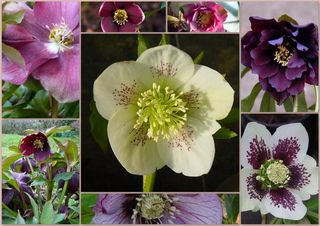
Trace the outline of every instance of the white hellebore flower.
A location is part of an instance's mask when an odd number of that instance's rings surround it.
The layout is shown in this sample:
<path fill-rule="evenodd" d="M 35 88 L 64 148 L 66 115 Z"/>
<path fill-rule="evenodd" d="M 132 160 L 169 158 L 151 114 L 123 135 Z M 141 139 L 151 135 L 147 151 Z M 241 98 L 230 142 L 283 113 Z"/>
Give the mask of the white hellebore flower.
<path fill-rule="evenodd" d="M 125 61 L 112 64 L 97 78 L 94 84 L 94 97 L 98 111 L 105 119 L 109 120 L 108 127 L 108 135 L 111 146 L 115 155 L 125 169 L 132 174 L 145 175 L 152 173 L 166 165 L 176 172 L 189 176 L 199 176 L 206 173 L 210 170 L 215 154 L 214 141 L 212 136 L 220 127 L 216 120 L 224 119 L 232 108 L 234 91 L 221 74 L 208 67 L 194 64 L 190 56 L 184 52 L 170 45 L 164 45 L 145 50 L 136 61 Z"/>
<path fill-rule="evenodd" d="M 241 173 L 241 211 L 256 211 L 260 210 L 262 214 L 270 213 L 276 217 L 285 219 L 296 220 L 300 220 L 305 216 L 307 209 L 302 201 L 310 199 L 310 195 L 314 195 L 318 193 L 318 168 L 315 160 L 307 154 L 308 144 L 309 140 L 307 131 L 301 123 L 294 123 L 285 125 L 278 127 L 273 136 L 263 125 L 253 122 L 247 124 L 245 131 L 241 139 L 241 148 L 240 155 L 242 168 Z"/>

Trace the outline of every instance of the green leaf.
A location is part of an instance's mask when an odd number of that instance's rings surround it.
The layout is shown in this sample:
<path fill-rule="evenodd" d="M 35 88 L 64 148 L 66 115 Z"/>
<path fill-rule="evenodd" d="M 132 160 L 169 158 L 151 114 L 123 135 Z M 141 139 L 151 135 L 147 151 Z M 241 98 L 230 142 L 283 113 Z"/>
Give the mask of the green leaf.
<path fill-rule="evenodd" d="M 159 47 L 161 45 L 165 45 L 170 44 L 170 39 L 169 35 L 165 34 L 162 34 L 159 44 Z"/>
<path fill-rule="evenodd" d="M 32 182 L 31 185 L 32 186 L 38 186 L 38 185 L 40 186 L 45 184 L 49 181 L 42 175 L 41 176 L 35 177 Z"/>
<path fill-rule="evenodd" d="M 25 83 L 23 85 L 27 87 L 29 89 L 35 92 L 39 91 L 39 90 L 43 89 L 42 85 L 41 85 L 40 81 L 35 79 L 30 76 L 29 77 Z"/>
<path fill-rule="evenodd" d="M 23 218 L 20 214 L 19 209 L 18 212 L 15 222 L 15 224 L 21 224 L 19 225 L 23 224 L 26 224 L 24 219 Z"/>
<path fill-rule="evenodd" d="M 3 14 L 3 18 L 1 19 L 5 22 L 3 23 L 10 24 L 20 24 L 22 21 L 24 17 L 25 10 L 21 10 L 15 13 L 9 14 Z"/>
<path fill-rule="evenodd" d="M 11 98 L 14 93 L 19 87 L 20 86 L 12 84 L 6 83 L 5 83 L 3 87 L 3 91 L 4 90 L 4 87 L 9 87 L 4 91 L 6 92 L 3 92 L 2 103 L 4 103 Z"/>
<path fill-rule="evenodd" d="M 159 11 L 163 9 L 164 8 L 159 7 L 161 8 L 157 8 L 149 11 L 144 12 L 145 18 L 148 18 L 152 16 L 158 12 Z"/>
<path fill-rule="evenodd" d="M 298 100 L 297 98 L 298 104 L 298 112 L 307 112 L 308 110 L 306 99 L 305 94 L 303 91 L 302 93 L 301 93 L 297 96 Z"/>
<path fill-rule="evenodd" d="M 9 146 L 8 149 L 9 150 L 13 152 L 20 152 L 19 147 L 14 145 L 13 146 Z"/>
<path fill-rule="evenodd" d="M 82 206 L 91 207 L 95 206 L 96 202 L 97 202 L 98 196 L 97 194 L 82 194 L 81 197 L 81 204 Z"/>
<path fill-rule="evenodd" d="M 245 67 L 241 72 L 241 78 L 243 78 L 251 69 L 247 67 Z"/>
<path fill-rule="evenodd" d="M 271 221 L 270 224 L 283 224 L 283 219 L 274 217 Z"/>
<path fill-rule="evenodd" d="M 278 18 L 279 23 L 280 21 L 284 21 L 289 22 L 293 24 L 298 25 L 298 22 L 294 19 L 288 15 L 286 14 L 284 14 Z"/>
<path fill-rule="evenodd" d="M 258 82 L 253 88 L 251 92 L 247 97 L 242 100 L 241 99 L 241 104 L 242 112 L 250 112 L 254 104 L 256 98 L 262 89 L 260 84 Z"/>
<path fill-rule="evenodd" d="M 55 214 L 54 219 L 54 220 L 53 224 L 57 224 L 64 220 L 66 215 L 63 213 L 58 213 L 60 214 Z"/>
<path fill-rule="evenodd" d="M 5 118 L 46 118 L 49 116 L 47 115 L 32 109 L 18 109 L 16 110 L 11 111 L 13 112 L 8 113 L 3 116 Z M 23 107 L 25 107 L 24 105 Z"/>
<path fill-rule="evenodd" d="M 46 130 L 46 132 L 45 132 L 47 137 L 49 137 L 55 135 L 55 134 L 64 132 L 73 130 L 74 129 L 70 126 L 61 126 L 59 127 L 53 127 Z"/>
<path fill-rule="evenodd" d="M 63 150 L 64 153 L 67 161 L 70 166 L 72 166 L 76 164 L 78 160 L 79 157 L 78 152 L 78 148 L 77 144 L 73 141 L 72 140 L 68 140 L 65 144 L 63 144 L 58 140 L 55 138 L 53 138 L 56 143 L 61 150 Z"/>
<path fill-rule="evenodd" d="M 307 218 L 310 222 L 314 224 L 318 224 L 318 212 L 309 211 L 308 209 L 307 214 Z"/>
<path fill-rule="evenodd" d="M 37 110 L 35 111 L 41 112 L 46 115 L 48 117 L 50 110 L 50 104 L 48 94 L 49 93 L 45 90 L 41 90 L 37 92 L 33 98 L 30 102 L 29 104 L 31 105 L 32 109 Z"/>
<path fill-rule="evenodd" d="M 229 223 L 231 220 L 231 223 L 236 223 L 237 218 L 239 213 L 239 195 L 231 194 L 227 195 L 225 195 L 223 196 L 226 210 L 228 219 L 229 219 Z"/>
<path fill-rule="evenodd" d="M 23 155 L 20 153 L 15 153 L 11 155 L 2 160 L 2 171 L 4 171 L 8 169 L 16 160 L 20 159 Z"/>
<path fill-rule="evenodd" d="M 309 211 L 311 211 L 318 212 L 318 208 L 319 202 L 318 198 L 313 198 L 309 200 L 304 203 Z"/>
<path fill-rule="evenodd" d="M 53 224 L 54 222 L 54 214 L 55 216 L 53 206 L 51 202 L 51 200 L 47 200 L 43 207 L 43 208 L 40 218 L 40 223 L 43 224 Z"/>
<path fill-rule="evenodd" d="M 38 206 L 32 197 L 32 195 L 31 197 L 28 193 L 24 193 L 29 197 L 33 211 L 34 216 L 39 223 L 40 218 L 39 217 L 39 210 Z"/>
<path fill-rule="evenodd" d="M 287 97 L 287 100 L 283 103 L 285 104 L 283 104 L 286 111 L 287 112 L 292 112 L 293 110 L 293 102 L 290 96 L 288 99 Z"/>
<path fill-rule="evenodd" d="M 15 63 L 20 67 L 24 68 L 25 67 L 25 63 L 24 59 L 20 53 L 19 51 L 14 48 L 3 43 L 2 44 L 2 53 L 9 59 Z"/>
<path fill-rule="evenodd" d="M 303 219 L 297 221 L 293 220 L 283 219 L 284 224 L 310 224 L 310 220 L 309 222 L 308 218 L 304 217 Z"/>
<path fill-rule="evenodd" d="M 214 139 L 229 139 L 233 138 L 237 136 L 237 135 L 238 134 L 233 131 L 227 128 L 221 127 L 223 128 L 221 128 L 213 135 Z"/>
<path fill-rule="evenodd" d="M 262 99 L 260 106 L 260 112 L 274 112 L 276 111 L 276 107 L 275 102 L 274 100 L 268 92 L 265 92 Z"/>
<path fill-rule="evenodd" d="M 54 181 L 57 182 L 59 182 L 61 180 L 66 181 L 71 179 L 74 174 L 74 172 L 64 172 L 59 174 L 58 174 L 54 177 Z"/>
<path fill-rule="evenodd" d="M 142 34 L 138 34 L 138 42 L 137 51 L 137 55 L 140 56 L 144 51 L 148 49 L 148 44 L 146 40 Z M 91 104 L 90 105 L 91 107 Z"/>
<path fill-rule="evenodd" d="M 239 122 L 239 115 L 240 113 L 238 108 L 232 108 L 228 115 L 225 119 L 219 121 L 219 123 L 223 125 L 227 124 L 231 124 Z"/>
<path fill-rule="evenodd" d="M 96 194 L 82 194 L 81 197 L 81 223 L 84 224 L 88 224 L 92 223 L 92 219 L 94 215 L 94 213 L 92 209 L 93 205 L 94 207 L 99 196 Z"/>
<path fill-rule="evenodd" d="M 91 134 L 93 137 L 95 141 L 100 147 L 103 151 L 106 151 L 108 147 L 107 129 L 108 121 L 101 116 L 98 112 L 94 101 L 93 100 L 90 104 L 90 107 L 91 113 L 89 117 L 90 128 Z"/>
<path fill-rule="evenodd" d="M 198 64 L 201 63 L 202 60 L 204 56 L 204 51 L 201 51 L 196 57 L 194 60 L 194 64 Z"/>

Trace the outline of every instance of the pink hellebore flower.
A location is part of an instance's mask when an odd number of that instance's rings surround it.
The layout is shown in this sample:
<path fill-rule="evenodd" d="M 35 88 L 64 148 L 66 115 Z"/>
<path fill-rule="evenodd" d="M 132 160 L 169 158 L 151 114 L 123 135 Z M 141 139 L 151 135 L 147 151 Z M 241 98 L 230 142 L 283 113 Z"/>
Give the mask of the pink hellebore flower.
<path fill-rule="evenodd" d="M 145 16 L 142 10 L 138 5 L 131 2 L 103 2 L 99 10 L 99 16 L 102 17 L 101 23 L 101 27 L 104 32 L 135 32 L 139 24 L 143 23 Z"/>
<path fill-rule="evenodd" d="M 227 12 L 224 7 L 214 2 L 197 2 L 199 3 L 186 4 L 182 6 L 184 15 L 185 18 L 190 27 L 190 31 L 197 32 L 224 32 L 223 22 L 227 19 Z"/>
<path fill-rule="evenodd" d="M 79 36 L 80 2 L 35 2 L 33 9 L 23 3 L 16 6 L 26 11 L 23 20 L 19 25 L 7 25 L 6 29 L 3 33 L 3 42 L 7 45 L 14 48 L 19 51 L 24 60 L 24 65 L 19 64 L 11 60 L 4 55 L 2 57 L 2 77 L 4 81 L 19 85 L 24 83 L 30 74 L 36 79 L 40 81 L 43 87 L 56 99 L 60 102 L 70 102 L 78 100 L 80 96 L 80 53 Z"/>

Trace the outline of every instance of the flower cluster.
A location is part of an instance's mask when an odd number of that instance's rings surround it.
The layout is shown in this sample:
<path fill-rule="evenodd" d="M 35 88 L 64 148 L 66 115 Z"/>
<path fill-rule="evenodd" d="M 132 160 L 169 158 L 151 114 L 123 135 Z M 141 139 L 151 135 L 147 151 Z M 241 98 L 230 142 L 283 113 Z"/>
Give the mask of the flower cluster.
<path fill-rule="evenodd" d="M 241 40 L 241 60 L 242 64 L 253 70 L 252 72 L 258 74 L 262 89 L 270 93 L 280 106 L 289 96 L 294 96 L 304 91 L 305 83 L 313 85 L 318 85 L 318 29 L 316 25 L 312 23 L 302 26 L 297 25 L 286 21 L 277 21 L 274 19 L 265 19 L 257 17 L 250 17 L 251 26 L 252 30 L 246 33 Z"/>
<path fill-rule="evenodd" d="M 307 210 L 302 201 L 310 199 L 310 195 L 314 195 L 318 193 L 318 168 L 315 160 L 307 154 L 308 144 L 308 133 L 301 123 L 296 123 L 279 126 L 273 135 L 262 125 L 251 121 L 247 126 L 241 139 L 241 164 L 243 168 L 241 171 L 241 211 L 246 211 L 251 210 L 256 211 L 260 209 L 261 214 L 265 214 L 270 213 L 276 217 L 285 219 L 298 220 L 302 219 L 305 215 Z"/>
<path fill-rule="evenodd" d="M 214 194 L 182 194 L 180 195 L 174 194 L 101 194 L 94 208 L 95 215 L 92 221 L 96 224 L 222 224 L 222 207 L 218 196 Z"/>
<path fill-rule="evenodd" d="M 224 119 L 232 108 L 234 91 L 222 75 L 208 67 L 194 64 L 190 56 L 184 52 L 170 45 L 163 45 L 144 51 L 136 61 L 127 61 L 115 63 L 108 67 L 96 80 L 94 84 L 94 98 L 98 111 L 105 119 L 109 120 L 108 127 L 108 135 L 111 146 L 115 155 L 128 172 L 139 175 L 146 175 L 150 174 L 166 165 L 176 172 L 189 176 L 199 176 L 206 173 L 210 170 L 215 154 L 213 135 L 220 127 L 216 120 Z"/>

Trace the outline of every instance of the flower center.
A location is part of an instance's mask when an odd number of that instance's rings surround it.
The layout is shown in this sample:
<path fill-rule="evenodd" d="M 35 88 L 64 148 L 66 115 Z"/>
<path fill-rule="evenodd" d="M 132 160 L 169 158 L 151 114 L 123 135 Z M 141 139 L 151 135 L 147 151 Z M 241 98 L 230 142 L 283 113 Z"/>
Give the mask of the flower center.
<path fill-rule="evenodd" d="M 42 150 L 44 145 L 42 141 L 38 139 L 35 139 L 33 143 L 33 146 L 38 149 L 41 149 Z"/>
<path fill-rule="evenodd" d="M 176 209 L 176 208 L 173 204 L 173 200 L 168 197 L 167 195 L 157 194 L 142 194 L 140 197 L 136 198 L 137 202 L 136 207 L 133 211 L 133 215 L 130 217 L 133 219 L 133 223 L 150 223 L 150 224 L 157 223 L 161 223 L 161 219 L 164 215 L 164 214 L 168 215 L 169 219 L 168 221 L 171 222 L 170 218 L 174 219 L 174 215 L 179 213 L 180 211 Z M 144 221 L 141 221 L 142 217 Z M 140 220 L 140 222 L 135 221 Z"/>
<path fill-rule="evenodd" d="M 114 13 L 113 20 L 114 18 L 113 22 L 117 23 L 120 26 L 127 24 L 125 23 L 128 22 L 128 16 L 126 10 L 122 9 L 117 9 Z"/>
<path fill-rule="evenodd" d="M 287 66 L 293 54 L 288 48 L 288 47 L 284 45 L 280 45 L 276 47 L 278 48 L 277 49 L 274 54 L 274 60 L 282 66 Z"/>
<path fill-rule="evenodd" d="M 289 182 L 290 178 L 290 172 L 286 165 L 284 165 L 282 160 L 269 160 L 264 164 L 262 165 L 259 171 L 259 174 L 256 179 L 262 182 L 265 187 L 274 189 L 281 188 L 282 188 Z"/>
<path fill-rule="evenodd" d="M 186 111 L 189 109 L 185 107 L 186 103 L 180 98 L 183 93 L 181 92 L 177 95 L 168 87 L 163 88 L 155 83 L 153 83 L 153 88 L 143 92 L 137 102 L 139 109 L 137 113 L 138 117 L 134 126 L 135 129 L 137 130 L 144 126 L 147 128 L 147 136 L 157 141 L 161 134 L 165 139 L 169 140 L 172 135 L 176 134 L 180 131 L 184 124 L 187 119 Z"/>
<path fill-rule="evenodd" d="M 63 52 L 63 51 L 68 50 L 72 48 L 74 43 L 74 36 L 72 32 L 64 21 L 64 18 L 60 24 L 54 24 L 52 29 L 50 30 L 49 39 L 52 42 L 56 44 L 59 48 L 59 50 Z"/>
<path fill-rule="evenodd" d="M 210 23 L 211 25 L 213 19 L 213 15 L 211 13 L 207 12 L 200 12 L 197 18 L 197 23 L 200 27 L 205 28 L 209 26 L 210 26 Z"/>

